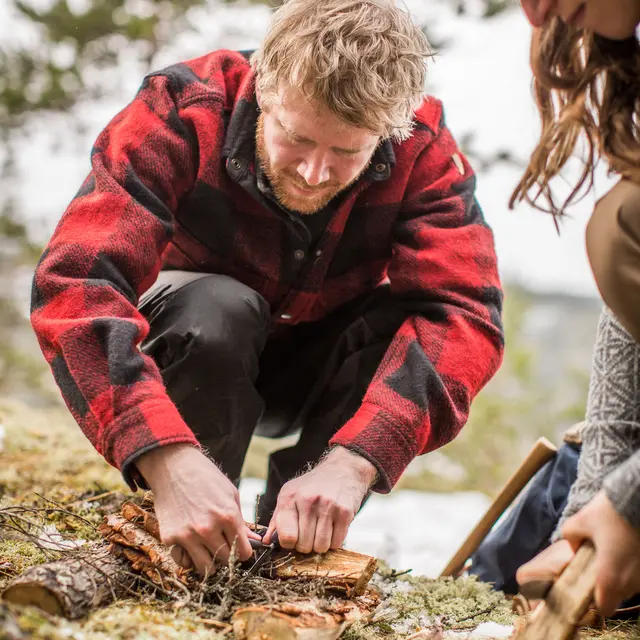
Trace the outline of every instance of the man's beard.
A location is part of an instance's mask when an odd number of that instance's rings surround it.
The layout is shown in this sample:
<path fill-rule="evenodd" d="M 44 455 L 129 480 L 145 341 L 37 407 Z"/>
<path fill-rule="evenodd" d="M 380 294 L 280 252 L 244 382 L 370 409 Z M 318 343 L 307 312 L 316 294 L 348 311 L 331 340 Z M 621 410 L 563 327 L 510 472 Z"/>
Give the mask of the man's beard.
<path fill-rule="evenodd" d="M 280 204 L 287 209 L 302 214 L 312 214 L 321 210 L 339 193 L 353 184 L 368 167 L 369 162 L 350 182 L 342 184 L 331 180 L 314 187 L 308 185 L 304 179 L 296 173 L 292 174 L 283 170 L 278 170 L 273 167 L 267 154 L 264 142 L 264 132 L 263 113 L 259 113 L 256 128 L 256 153 L 262 169 L 268 179 L 274 195 Z M 316 192 L 304 196 L 293 192 L 291 188 L 292 182 L 304 189 Z"/>

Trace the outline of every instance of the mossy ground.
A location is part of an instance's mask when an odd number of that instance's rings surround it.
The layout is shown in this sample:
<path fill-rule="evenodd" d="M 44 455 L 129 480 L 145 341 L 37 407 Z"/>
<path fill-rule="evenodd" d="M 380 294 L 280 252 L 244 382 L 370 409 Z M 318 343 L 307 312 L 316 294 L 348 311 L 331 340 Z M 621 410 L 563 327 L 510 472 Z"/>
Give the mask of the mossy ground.
<path fill-rule="evenodd" d="M 85 439 L 64 408 L 35 410 L 16 403 L 0 402 L 0 422 L 5 428 L 4 448 L 0 455 L 0 507 L 19 507 L 30 509 L 46 524 L 54 524 L 60 533 L 70 539 L 96 539 L 95 527 L 106 513 L 114 512 L 131 495 L 117 471 L 108 466 Z M 437 620 L 444 630 L 471 630 L 485 620 L 510 625 L 515 620 L 508 601 L 485 585 L 472 580 L 445 580 L 435 581 L 409 576 L 385 580 L 383 570 L 376 580 L 387 595 L 373 623 L 365 625 L 353 625 L 343 637 L 350 640 L 384 640 L 406 638 L 423 626 Z M 70 622 L 49 616 L 33 609 L 0 608 L 0 640 L 3 640 L 3 623 L 9 616 L 26 637 L 38 640 L 81 640 L 114 638 L 120 640 L 156 638 L 231 638 L 217 632 L 215 624 L 202 613 L 147 595 L 138 599 L 126 599 L 96 611 L 85 620 Z M 13 576 L 31 566 L 55 557 L 55 552 L 43 551 L 23 540 L 5 539 L 0 541 L 0 572 L 0 591 Z M 636 626 L 613 622 L 607 632 L 583 632 L 581 637 L 605 640 L 640 639 Z M 254 449 L 250 464 L 256 470 L 264 466 L 266 445 L 260 442 Z"/>

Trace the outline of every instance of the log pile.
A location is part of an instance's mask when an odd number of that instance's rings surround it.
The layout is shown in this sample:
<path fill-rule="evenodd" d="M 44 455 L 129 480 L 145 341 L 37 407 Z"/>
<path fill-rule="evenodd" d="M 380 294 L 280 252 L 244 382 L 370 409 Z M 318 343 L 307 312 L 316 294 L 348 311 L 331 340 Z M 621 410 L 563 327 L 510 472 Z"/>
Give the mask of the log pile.
<path fill-rule="evenodd" d="M 120 513 L 106 515 L 99 529 L 105 541 L 63 554 L 62 559 L 30 568 L 11 582 L 2 594 L 2 598 L 10 603 L 36 606 L 48 613 L 74 619 L 83 617 L 98 607 L 106 605 L 128 593 L 132 593 L 141 579 L 166 595 L 181 595 L 203 591 L 203 584 L 192 570 L 186 570 L 174 561 L 168 548 L 161 542 L 158 522 L 149 499 L 141 506 L 125 501 Z M 231 607 L 228 602 L 220 604 L 221 616 L 230 621 L 236 637 L 241 640 L 280 638 L 322 640 L 337 638 L 352 621 L 367 619 L 379 603 L 377 593 L 366 589 L 376 567 L 376 560 L 372 557 L 340 549 L 323 554 L 302 555 L 281 550 L 265 567 L 261 577 L 249 579 L 267 581 L 271 584 L 300 584 L 317 582 L 326 596 L 312 595 L 315 589 L 307 588 L 308 595 L 256 606 L 249 601 L 242 606 Z M 230 584 L 245 579 L 240 575 L 230 577 Z"/>

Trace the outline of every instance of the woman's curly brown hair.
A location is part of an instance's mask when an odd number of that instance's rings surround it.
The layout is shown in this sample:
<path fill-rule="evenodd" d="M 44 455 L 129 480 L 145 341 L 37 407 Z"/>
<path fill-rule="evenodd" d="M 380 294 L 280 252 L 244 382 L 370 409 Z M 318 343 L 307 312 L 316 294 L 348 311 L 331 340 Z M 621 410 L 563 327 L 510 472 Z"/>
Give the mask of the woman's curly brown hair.
<path fill-rule="evenodd" d="M 614 41 L 565 24 L 557 17 L 541 28 L 534 30 L 531 49 L 531 61 L 534 77 L 533 88 L 542 123 L 540 140 L 531 157 L 529 165 L 511 197 L 510 206 L 524 200 L 541 210 L 560 216 L 586 185 L 589 190 L 593 185 L 593 174 L 596 163 L 603 156 L 611 170 L 640 184 L 640 137 L 638 118 L 640 114 L 640 46 L 636 37 L 621 41 Z M 581 134 L 586 137 L 586 156 L 582 175 L 560 207 L 555 203 L 550 187 L 551 180 L 558 175 L 574 151 Z M 540 196 L 547 200 L 548 208 L 538 205 Z"/>

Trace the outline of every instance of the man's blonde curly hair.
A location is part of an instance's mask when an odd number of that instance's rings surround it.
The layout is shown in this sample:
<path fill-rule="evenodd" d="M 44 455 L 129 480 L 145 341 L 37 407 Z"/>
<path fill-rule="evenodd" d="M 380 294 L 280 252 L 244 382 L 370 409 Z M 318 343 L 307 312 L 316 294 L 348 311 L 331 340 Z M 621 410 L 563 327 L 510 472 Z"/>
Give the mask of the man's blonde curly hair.
<path fill-rule="evenodd" d="M 368 129 L 382 136 L 400 141 L 409 137 L 413 126 L 413 114 L 422 99 L 426 71 L 425 60 L 431 53 L 425 35 L 413 22 L 408 13 L 395 6 L 392 0 L 289 0 L 274 13 L 271 26 L 261 47 L 251 58 L 263 107 L 267 107 L 276 100 L 280 89 L 295 88 L 306 99 L 322 104 L 348 124 Z"/>

